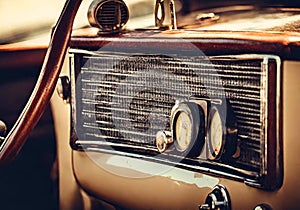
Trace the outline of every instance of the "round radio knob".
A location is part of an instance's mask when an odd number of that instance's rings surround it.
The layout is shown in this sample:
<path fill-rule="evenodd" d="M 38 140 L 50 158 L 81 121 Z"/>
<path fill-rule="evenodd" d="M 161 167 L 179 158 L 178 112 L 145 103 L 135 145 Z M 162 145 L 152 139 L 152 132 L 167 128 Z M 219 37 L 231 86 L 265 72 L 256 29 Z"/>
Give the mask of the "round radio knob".
<path fill-rule="evenodd" d="M 217 209 L 222 210 L 230 210 L 231 208 L 231 204 L 229 194 L 225 187 L 221 185 L 216 185 L 218 186 L 215 186 L 212 192 L 208 194 L 208 195 L 205 201 L 205 204 L 204 204 L 198 207 L 202 210 L 206 209 L 215 210 Z"/>
<path fill-rule="evenodd" d="M 158 131 L 156 135 L 156 144 L 157 148 L 160 153 L 164 152 L 168 147 L 168 145 L 172 143 L 173 141 L 171 134 L 171 132 L 167 131 Z"/>

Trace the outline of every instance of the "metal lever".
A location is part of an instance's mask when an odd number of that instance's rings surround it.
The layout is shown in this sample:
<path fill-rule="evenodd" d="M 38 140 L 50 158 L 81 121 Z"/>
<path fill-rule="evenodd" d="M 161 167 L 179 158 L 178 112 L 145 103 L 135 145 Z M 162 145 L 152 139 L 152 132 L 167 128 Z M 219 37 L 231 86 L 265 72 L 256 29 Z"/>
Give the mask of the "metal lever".
<path fill-rule="evenodd" d="M 164 0 L 158 0 L 156 1 L 155 10 L 155 24 L 157 27 L 161 27 L 163 26 L 164 18 L 165 20 L 165 15 Z"/>
<path fill-rule="evenodd" d="M 155 26 L 161 28 L 166 28 L 170 29 L 177 30 L 177 26 L 176 15 L 175 5 L 174 0 L 156 0 L 155 9 Z"/>
<path fill-rule="evenodd" d="M 215 186 L 212 192 L 208 194 L 208 195 L 205 201 L 205 204 L 203 204 L 199 206 L 199 210 L 229 210 L 231 209 L 231 205 L 229 196 L 228 192 L 225 187 L 221 185 L 216 185 L 218 186 Z"/>

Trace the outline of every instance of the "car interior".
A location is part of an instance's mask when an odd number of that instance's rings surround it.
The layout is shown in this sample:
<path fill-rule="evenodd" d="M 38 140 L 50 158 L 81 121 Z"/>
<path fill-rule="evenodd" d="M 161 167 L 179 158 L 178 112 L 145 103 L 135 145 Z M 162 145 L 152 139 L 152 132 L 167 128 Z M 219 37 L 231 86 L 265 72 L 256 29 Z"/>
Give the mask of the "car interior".
<path fill-rule="evenodd" d="M 300 162 L 298 158 L 300 83 L 300 2 L 289 0 L 231 0 L 227 1 L 179 0 L 26 0 L 0 2 L 0 20 L 3 30 L 0 34 L 0 90 L 2 94 L 0 108 L 0 209 L 90 210 L 107 209 L 212 209 L 226 210 L 233 209 L 298 209 Z"/>

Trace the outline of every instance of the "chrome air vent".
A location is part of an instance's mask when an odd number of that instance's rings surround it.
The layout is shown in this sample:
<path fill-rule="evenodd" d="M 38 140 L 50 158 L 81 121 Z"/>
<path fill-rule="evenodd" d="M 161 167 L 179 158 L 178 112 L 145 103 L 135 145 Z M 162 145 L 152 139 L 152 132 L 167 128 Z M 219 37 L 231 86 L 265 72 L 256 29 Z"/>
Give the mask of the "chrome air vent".
<path fill-rule="evenodd" d="M 94 0 L 90 6 L 88 12 L 88 19 L 90 23 L 90 25 L 96 27 L 100 28 L 100 33 L 115 33 L 120 31 L 124 26 L 127 22 L 129 17 L 129 12 L 127 7 L 125 3 L 121 0 Z"/>
<path fill-rule="evenodd" d="M 169 159 L 170 163 L 181 162 L 185 167 L 207 171 L 245 181 L 264 188 L 277 188 L 269 182 L 274 174 L 277 178 L 279 165 L 278 161 L 279 141 L 277 117 L 278 92 L 277 81 L 281 61 L 276 56 L 262 55 L 215 56 L 207 57 L 202 55 L 174 57 L 155 54 L 148 54 L 113 52 L 94 52 L 79 50 L 73 50 L 71 55 L 73 95 L 73 137 L 72 144 L 74 149 L 89 149 L 110 152 L 122 151 L 133 155 L 142 154 L 156 161 Z M 170 118 L 172 108 L 177 101 L 188 101 L 194 98 L 204 100 L 209 104 L 219 100 L 226 100 L 235 115 L 238 130 L 236 152 L 230 159 L 207 159 L 207 142 L 198 157 L 183 157 L 183 153 L 175 152 L 174 146 L 158 157 L 155 135 L 162 130 L 171 131 Z"/>

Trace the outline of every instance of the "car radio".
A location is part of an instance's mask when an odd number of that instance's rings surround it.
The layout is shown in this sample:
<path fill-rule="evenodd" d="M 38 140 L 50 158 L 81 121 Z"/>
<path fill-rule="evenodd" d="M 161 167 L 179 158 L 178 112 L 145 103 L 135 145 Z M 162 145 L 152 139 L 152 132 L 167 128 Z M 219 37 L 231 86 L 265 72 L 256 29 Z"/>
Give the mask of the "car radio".
<path fill-rule="evenodd" d="M 282 170 L 279 116 L 280 76 L 280 58 L 269 54 L 207 55 L 201 49 L 201 44 L 194 40 L 176 38 L 166 39 L 155 37 L 155 33 L 150 36 L 138 31 L 140 39 L 138 45 L 135 38 L 80 38 L 79 42 L 90 43 L 83 48 L 74 44 L 70 50 L 73 127 L 71 143 L 74 149 L 100 151 L 110 153 L 122 153 L 123 155 L 144 157 L 153 161 L 164 163 L 239 180 L 253 186 L 268 189 L 277 189 L 281 184 Z"/>

